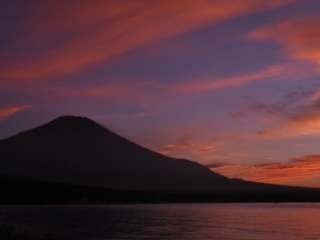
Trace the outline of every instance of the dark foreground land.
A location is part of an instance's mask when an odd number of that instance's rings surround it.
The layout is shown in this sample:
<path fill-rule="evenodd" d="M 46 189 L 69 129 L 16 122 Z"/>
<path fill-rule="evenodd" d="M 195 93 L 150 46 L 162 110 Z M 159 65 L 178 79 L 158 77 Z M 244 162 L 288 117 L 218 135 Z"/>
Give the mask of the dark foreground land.
<path fill-rule="evenodd" d="M 143 203 L 203 203 L 226 202 L 320 202 L 320 189 L 316 189 L 292 187 L 287 187 L 275 185 L 266 185 L 265 189 L 259 190 L 256 189 L 251 191 L 247 189 L 228 191 L 195 192 L 183 192 L 139 191 L 125 190 L 109 189 L 59 183 L 54 183 L 35 180 L 18 179 L 5 177 L 0 177 L 0 187 L 1 191 L 0 200 L 0 204 L 4 205 L 15 204 L 94 204 Z"/>

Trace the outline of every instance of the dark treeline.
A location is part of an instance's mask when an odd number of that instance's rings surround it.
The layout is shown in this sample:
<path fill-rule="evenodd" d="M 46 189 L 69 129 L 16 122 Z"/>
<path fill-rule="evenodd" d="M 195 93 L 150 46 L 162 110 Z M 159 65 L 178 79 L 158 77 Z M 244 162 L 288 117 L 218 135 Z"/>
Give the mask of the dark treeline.
<path fill-rule="evenodd" d="M 313 202 L 320 201 L 320 190 L 307 188 L 294 188 L 280 187 L 273 189 L 257 191 L 241 190 L 198 193 L 151 192 L 124 190 L 108 189 L 59 183 L 55 183 L 33 180 L 28 180 L 0 177 L 0 184 L 1 193 L 0 198 L 0 204 L 4 205 L 13 204 L 97 204 L 140 203 L 199 203 L 222 202 Z"/>

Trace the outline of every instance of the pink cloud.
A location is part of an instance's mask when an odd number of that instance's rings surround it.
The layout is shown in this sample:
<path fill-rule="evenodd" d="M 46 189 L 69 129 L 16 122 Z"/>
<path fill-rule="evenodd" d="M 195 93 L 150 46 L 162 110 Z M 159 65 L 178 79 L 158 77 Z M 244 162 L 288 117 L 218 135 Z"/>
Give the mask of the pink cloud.
<path fill-rule="evenodd" d="M 2 121 L 6 119 L 12 115 L 13 115 L 18 112 L 32 107 L 34 106 L 32 104 L 28 104 L 26 105 L 16 106 L 4 107 L 0 108 L 0 121 Z"/>
<path fill-rule="evenodd" d="M 315 14 L 316 15 L 306 17 L 294 18 L 290 20 L 284 21 L 280 23 L 268 25 L 256 30 L 247 36 L 256 40 L 264 40 L 269 39 L 274 40 L 280 44 L 284 47 L 286 53 L 290 58 L 298 60 L 309 60 L 314 62 L 320 65 L 320 32 L 319 28 L 320 20 L 319 13 Z"/>
<path fill-rule="evenodd" d="M 166 87 L 170 90 L 182 92 L 187 92 L 189 93 L 196 92 L 194 93 L 208 91 L 222 88 L 233 87 L 244 85 L 251 82 L 257 81 L 274 79 L 279 80 L 286 80 L 290 79 L 290 81 L 297 79 L 302 76 L 309 75 L 310 73 L 308 67 L 306 70 L 305 66 L 298 66 L 294 64 L 279 64 L 267 68 L 258 72 L 242 75 L 232 77 L 222 78 L 198 79 L 193 79 L 190 81 L 185 83 L 172 85 Z"/>
<path fill-rule="evenodd" d="M 26 2 L 23 8 L 32 12 L 31 17 L 27 19 L 22 19 L 24 28 L 20 28 L 22 23 L 16 22 L 17 30 L 24 34 L 20 39 L 16 39 L 9 48 L 15 51 L 1 57 L 0 61 L 3 66 L 0 70 L 0 77 L 7 79 L 7 85 L 12 79 L 27 78 L 31 81 L 45 77 L 50 78 L 72 74 L 83 70 L 102 61 L 109 60 L 126 52 L 164 38 L 176 35 L 208 25 L 249 13 L 263 11 L 292 3 L 292 0 L 279 0 L 275 1 L 251 0 L 235 1 L 231 0 L 219 1 L 158 1 L 154 2 L 146 1 L 88 1 L 72 1 L 66 2 L 48 1 L 31 6 Z M 22 55 L 18 50 L 22 44 L 26 46 Z"/>

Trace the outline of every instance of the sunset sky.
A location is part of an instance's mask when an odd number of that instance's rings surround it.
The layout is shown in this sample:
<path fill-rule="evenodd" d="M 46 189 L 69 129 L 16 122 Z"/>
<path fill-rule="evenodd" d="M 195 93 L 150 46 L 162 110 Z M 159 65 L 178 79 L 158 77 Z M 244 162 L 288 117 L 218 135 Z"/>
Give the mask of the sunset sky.
<path fill-rule="evenodd" d="M 196 161 L 223 175 L 253 181 L 292 185 L 320 187 L 320 0 L 199 0 L 195 1 L 161 0 L 157 1 L 143 0 L 134 1 L 62 0 L 41 1 L 3 0 L 0 5 L 0 140 L 50 121 L 62 115 L 86 116 L 118 134 L 145 147 L 168 156 Z"/>

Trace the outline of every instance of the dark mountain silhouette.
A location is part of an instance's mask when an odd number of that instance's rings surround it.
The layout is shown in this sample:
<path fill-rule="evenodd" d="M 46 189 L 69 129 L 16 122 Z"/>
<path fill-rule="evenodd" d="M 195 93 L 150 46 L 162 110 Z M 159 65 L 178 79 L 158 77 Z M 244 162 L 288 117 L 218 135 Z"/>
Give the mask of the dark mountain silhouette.
<path fill-rule="evenodd" d="M 230 180 L 197 163 L 186 160 L 175 159 L 153 152 L 123 138 L 87 118 L 66 116 L 58 118 L 46 124 L 4 140 L 0 141 L 0 174 L 21 176 L 49 181 L 58 182 L 125 189 L 154 190 L 205 190 L 209 188 L 218 187 Z"/>
<path fill-rule="evenodd" d="M 191 161 L 171 158 L 151 151 L 125 139 L 87 118 L 67 116 L 58 118 L 41 126 L 0 141 L 0 175 L 5 175 L 42 180 L 43 181 L 99 187 L 111 189 L 162 192 L 197 194 L 211 194 L 210 200 L 214 194 L 223 196 L 224 201 L 228 201 L 228 196 L 234 196 L 238 194 L 247 194 L 247 196 L 260 195 L 266 196 L 271 200 L 277 194 L 286 194 L 292 196 L 303 195 L 308 191 L 309 196 L 320 196 L 320 191 L 316 189 L 297 188 L 249 182 L 237 179 L 230 179 L 218 174 L 199 164 Z M 14 186 L 21 185 L 12 177 L 9 181 L 15 180 Z"/>

